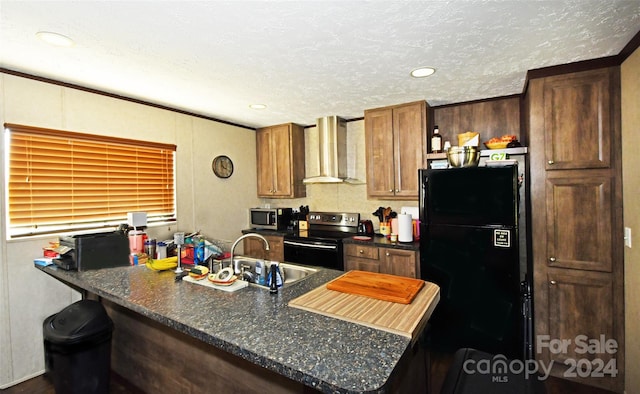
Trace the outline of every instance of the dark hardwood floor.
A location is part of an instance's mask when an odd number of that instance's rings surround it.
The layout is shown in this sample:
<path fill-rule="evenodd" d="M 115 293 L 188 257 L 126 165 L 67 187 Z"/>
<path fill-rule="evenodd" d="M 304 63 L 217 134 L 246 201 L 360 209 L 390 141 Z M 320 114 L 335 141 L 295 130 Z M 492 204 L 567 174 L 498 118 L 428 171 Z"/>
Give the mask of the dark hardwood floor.
<path fill-rule="evenodd" d="M 550 377 L 545 383 L 547 394 L 563 394 L 567 393 L 586 394 L 613 394 L 612 392 L 605 390 L 583 385 L 554 377 Z M 431 372 L 430 392 L 435 394 L 440 393 L 445 377 L 453 358 L 453 354 L 433 353 L 430 354 Z M 3 390 L 1 390 L 2 394 L 15 394 L 19 393 L 40 394 L 55 394 L 53 383 L 43 375 Z M 129 382 L 126 381 L 117 374 L 111 373 L 110 393 L 124 394 L 123 393 L 141 394 L 142 392 Z M 484 393 L 472 393 L 475 394 L 486 394 Z"/>
<path fill-rule="evenodd" d="M 38 394 L 55 394 L 54 386 L 52 381 L 44 375 L 42 375 L 0 391 L 3 394 L 15 394 L 19 393 Z M 126 393 L 137 394 L 145 394 L 140 390 L 116 374 L 112 372 L 109 386 L 110 386 L 109 392 L 112 394 L 122 394 Z"/>
<path fill-rule="evenodd" d="M 614 394 L 613 392 L 606 390 L 589 386 L 554 377 L 549 377 L 544 383 L 547 394 L 565 394 L 569 393 L 576 394 Z M 453 359 L 453 354 L 439 353 L 431 352 L 431 356 L 430 360 L 431 366 L 431 376 L 430 393 L 436 394 L 440 392 L 446 376 Z M 483 392 L 472 392 L 468 394 L 486 394 Z"/>

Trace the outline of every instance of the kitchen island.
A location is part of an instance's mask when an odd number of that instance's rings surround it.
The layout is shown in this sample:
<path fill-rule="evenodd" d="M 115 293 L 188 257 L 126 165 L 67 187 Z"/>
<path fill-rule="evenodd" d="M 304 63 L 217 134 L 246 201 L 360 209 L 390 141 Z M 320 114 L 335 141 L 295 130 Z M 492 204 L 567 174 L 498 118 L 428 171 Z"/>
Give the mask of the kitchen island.
<path fill-rule="evenodd" d="M 81 272 L 62 270 L 54 266 L 36 267 L 47 274 L 81 291 L 85 297 L 100 299 L 114 321 L 115 326 L 112 343 L 112 370 L 146 392 L 294 392 L 363 393 L 410 392 L 426 387 L 427 356 L 421 341 L 415 343 L 405 336 L 289 307 L 288 302 L 340 276 L 344 272 L 323 269 L 303 280 L 282 289 L 276 295 L 253 285 L 235 292 L 225 292 L 182 281 L 176 281 L 173 271 L 155 272 L 143 266 L 123 267 Z"/>

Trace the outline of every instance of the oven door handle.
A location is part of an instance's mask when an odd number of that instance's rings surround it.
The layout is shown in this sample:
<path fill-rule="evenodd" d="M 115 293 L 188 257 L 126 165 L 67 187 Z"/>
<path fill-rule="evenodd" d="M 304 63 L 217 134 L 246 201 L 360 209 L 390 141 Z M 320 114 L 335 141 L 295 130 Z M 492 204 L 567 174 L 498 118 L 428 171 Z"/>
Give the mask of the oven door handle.
<path fill-rule="evenodd" d="M 330 245 L 310 244 L 297 242 L 285 240 L 284 243 L 286 245 L 296 246 L 309 248 L 318 249 L 329 249 L 336 250 L 338 246 L 334 245 Z"/>

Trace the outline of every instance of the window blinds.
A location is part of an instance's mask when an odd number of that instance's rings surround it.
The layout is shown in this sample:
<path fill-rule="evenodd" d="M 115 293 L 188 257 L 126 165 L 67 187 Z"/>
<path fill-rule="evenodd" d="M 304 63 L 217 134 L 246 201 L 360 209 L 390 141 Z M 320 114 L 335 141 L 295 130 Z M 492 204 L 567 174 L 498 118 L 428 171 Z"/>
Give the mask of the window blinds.
<path fill-rule="evenodd" d="M 125 222 L 127 212 L 145 211 L 150 222 L 175 219 L 175 198 L 174 165 L 176 146 L 174 145 L 15 125 L 5 123 L 5 130 L 9 133 L 8 194 L 8 218 L 10 235 L 15 236 L 107 226 Z"/>

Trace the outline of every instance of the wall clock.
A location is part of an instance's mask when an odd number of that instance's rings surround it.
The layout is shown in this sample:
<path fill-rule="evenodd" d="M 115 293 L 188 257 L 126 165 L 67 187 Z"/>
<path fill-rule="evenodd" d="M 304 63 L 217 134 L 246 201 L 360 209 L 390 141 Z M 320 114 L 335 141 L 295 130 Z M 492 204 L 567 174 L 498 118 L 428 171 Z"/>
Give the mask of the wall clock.
<path fill-rule="evenodd" d="M 212 163 L 212 169 L 215 175 L 221 178 L 228 178 L 232 175 L 233 171 L 233 162 L 228 156 L 224 155 L 219 156 L 215 157 Z"/>

